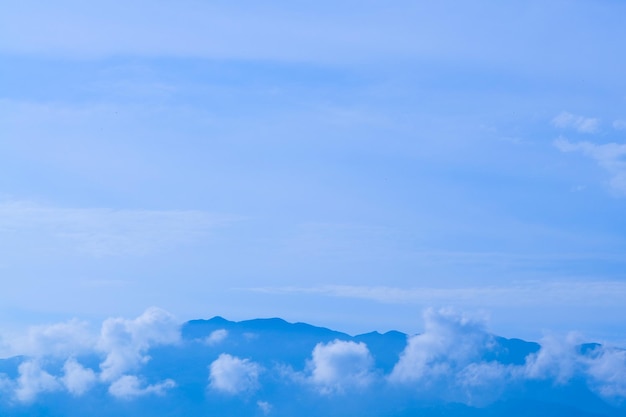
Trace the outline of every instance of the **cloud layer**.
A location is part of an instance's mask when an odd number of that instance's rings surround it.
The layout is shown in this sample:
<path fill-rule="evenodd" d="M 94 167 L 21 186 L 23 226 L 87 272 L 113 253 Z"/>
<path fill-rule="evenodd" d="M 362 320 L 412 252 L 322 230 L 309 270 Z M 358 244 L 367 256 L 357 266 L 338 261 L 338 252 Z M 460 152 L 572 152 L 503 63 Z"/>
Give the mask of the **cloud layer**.
<path fill-rule="evenodd" d="M 27 357 L 17 368 L 18 377 L 13 381 L 4 377 L 3 381 L 4 391 L 11 391 L 13 400 L 23 403 L 33 402 L 40 393 L 65 390 L 73 396 L 82 396 L 98 384 L 106 384 L 111 395 L 122 398 L 130 398 L 152 393 L 161 394 L 175 386 L 174 381 L 168 379 L 152 385 L 145 384 L 135 373 L 152 358 L 145 353 L 156 346 L 173 345 L 180 342 L 180 326 L 173 316 L 161 309 L 150 308 L 135 319 L 111 318 L 103 321 L 99 334 L 91 332 L 87 323 L 76 320 L 45 326 L 33 326 L 28 331 L 26 337 L 18 338 L 11 351 Z M 80 362 L 78 357 L 93 362 L 93 358 L 99 358 L 98 369 L 89 368 Z M 55 375 L 45 369 L 44 364 L 53 369 L 60 359 L 62 364 Z"/>
<path fill-rule="evenodd" d="M 150 396 L 179 398 L 194 387 L 203 387 L 200 397 L 223 401 L 239 399 L 264 414 L 271 414 L 285 401 L 281 390 L 286 390 L 295 396 L 325 403 L 348 402 L 361 397 L 392 404 L 419 401 L 435 404 L 458 403 L 473 407 L 483 407 L 521 395 L 531 398 L 554 394 L 554 401 L 576 406 L 578 399 L 569 389 L 584 389 L 606 406 L 620 407 L 626 400 L 626 350 L 595 344 L 584 344 L 581 336 L 573 333 L 565 336 L 547 335 L 539 344 L 497 337 L 489 332 L 484 320 L 447 309 L 427 309 L 423 314 L 424 332 L 407 337 L 405 347 L 396 354 L 395 364 L 388 372 L 379 367 L 377 355 L 388 355 L 384 334 L 368 334 L 368 343 L 341 333 L 304 328 L 325 340 L 295 349 L 304 334 L 289 333 L 304 327 L 270 319 L 265 330 L 256 327 L 254 339 L 249 337 L 251 329 L 232 327 L 232 323 L 220 318 L 215 327 L 206 329 L 205 337 L 181 337 L 181 325 L 166 311 L 151 307 L 135 319 L 113 318 L 105 320 L 97 333 L 91 333 L 87 324 L 76 320 L 48 326 L 32 327 L 19 345 L 28 356 L 19 357 L 13 374 L 0 372 L 0 393 L 13 404 L 31 405 L 56 394 L 77 398 L 103 392 L 125 403 Z M 281 352 L 292 352 L 282 357 Z"/>

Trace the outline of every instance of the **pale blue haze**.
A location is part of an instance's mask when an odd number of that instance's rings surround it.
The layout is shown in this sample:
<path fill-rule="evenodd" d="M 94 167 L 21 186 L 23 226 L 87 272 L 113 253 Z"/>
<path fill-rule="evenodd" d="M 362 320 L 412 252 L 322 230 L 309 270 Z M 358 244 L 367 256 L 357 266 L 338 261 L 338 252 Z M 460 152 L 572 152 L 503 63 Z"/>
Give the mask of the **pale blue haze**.
<path fill-rule="evenodd" d="M 23 325 L 61 321 L 76 317 L 99 321 L 110 316 L 136 317 L 149 306 L 160 306 L 183 320 L 221 315 L 234 321 L 266 316 L 304 321 L 351 333 L 396 329 L 411 334 L 422 331 L 421 312 L 428 307 L 449 307 L 488 317 L 490 330 L 502 336 L 538 340 L 547 332 L 581 331 L 586 339 L 625 345 L 626 335 L 626 70 L 626 3 L 614 1 L 409 2 L 349 1 L 284 2 L 180 1 L 81 2 L 8 1 L 0 14 L 0 334 L 6 339 Z"/>

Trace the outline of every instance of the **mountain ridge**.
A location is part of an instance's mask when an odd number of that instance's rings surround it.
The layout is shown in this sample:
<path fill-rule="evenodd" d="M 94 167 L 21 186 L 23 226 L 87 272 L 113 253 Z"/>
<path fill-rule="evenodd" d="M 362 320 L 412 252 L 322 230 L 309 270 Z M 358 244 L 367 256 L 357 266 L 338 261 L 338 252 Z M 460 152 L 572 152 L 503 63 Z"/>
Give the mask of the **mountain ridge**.
<path fill-rule="evenodd" d="M 146 414 L 155 416 L 206 415 L 344 416 L 356 414 L 367 416 L 441 415 L 490 417 L 504 413 L 516 417 L 541 409 L 541 415 L 552 416 L 565 415 L 618 417 L 626 411 L 620 395 L 619 361 L 626 358 L 621 350 L 610 350 L 597 343 L 539 343 L 493 335 L 478 324 L 446 313 L 433 313 L 422 334 L 410 335 L 394 330 L 383 333 L 376 331 L 353 335 L 301 322 L 292 323 L 277 317 L 232 321 L 220 316 L 177 323 L 158 312 L 150 312 L 134 320 L 104 322 L 97 344 L 90 350 L 60 355 L 50 343 L 51 355 L 17 356 L 0 360 L 0 415 L 12 417 L 32 415 L 78 417 L 81 413 L 72 411 L 71 403 L 97 417 Z M 524 399 L 527 407 L 518 406 Z"/>

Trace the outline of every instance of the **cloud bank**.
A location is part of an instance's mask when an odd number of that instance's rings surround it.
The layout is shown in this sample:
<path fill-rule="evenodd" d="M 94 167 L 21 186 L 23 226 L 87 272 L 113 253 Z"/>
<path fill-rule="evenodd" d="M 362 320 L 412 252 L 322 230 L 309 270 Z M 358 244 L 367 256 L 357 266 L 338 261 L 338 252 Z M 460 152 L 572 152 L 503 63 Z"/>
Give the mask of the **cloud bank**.
<path fill-rule="evenodd" d="M 14 380 L 0 374 L 3 390 L 10 392 L 13 399 L 20 403 L 32 403 L 40 393 L 66 390 L 71 396 L 80 397 L 99 384 L 108 385 L 108 392 L 113 396 L 126 399 L 151 394 L 161 394 L 175 386 L 175 382 L 169 379 L 155 384 L 145 384 L 143 380 L 131 372 L 137 372 L 151 359 L 147 352 L 154 347 L 166 345 L 174 345 L 180 342 L 180 325 L 170 313 L 157 308 L 150 308 L 135 319 L 109 318 L 103 322 L 99 334 L 93 333 L 86 322 L 76 320 L 45 326 L 34 326 L 28 329 L 26 336 L 17 339 L 9 351 L 27 357 L 17 368 L 18 377 Z M 93 358 L 99 358 L 99 370 L 88 367 L 79 361 L 80 357 L 93 363 Z M 45 368 L 57 369 L 55 375 Z M 54 366 L 61 359 L 62 366 Z"/>
<path fill-rule="evenodd" d="M 180 325 L 168 312 L 151 307 L 135 319 L 113 318 L 105 320 L 98 332 L 91 332 L 89 326 L 78 320 L 30 329 L 19 345 L 28 355 L 16 358 L 14 371 L 0 360 L 0 394 L 11 403 L 28 406 L 58 395 L 68 395 L 65 401 L 103 394 L 127 404 L 145 398 L 182 398 L 196 386 L 203 389 L 195 395 L 203 401 L 229 401 L 254 406 L 255 412 L 270 415 L 290 401 L 285 394 L 322 404 L 349 403 L 360 404 L 357 398 L 369 399 L 380 404 L 404 404 L 408 401 L 419 401 L 431 404 L 464 404 L 470 407 L 486 407 L 511 398 L 543 398 L 548 395 L 559 404 L 576 405 L 581 390 L 608 407 L 622 407 L 626 399 L 626 350 L 593 343 L 584 343 L 581 335 L 574 333 L 562 336 L 548 334 L 538 344 L 515 339 L 504 339 L 490 333 L 484 320 L 448 309 L 428 309 L 423 313 L 424 332 L 407 337 L 405 345 L 396 352 L 393 366 L 384 371 L 378 362 L 381 356 L 389 355 L 386 335 L 373 333 L 362 339 L 315 328 L 269 320 L 266 328 L 237 328 L 236 323 L 221 319 L 201 336 L 182 337 Z M 327 338 L 319 342 L 300 345 L 309 335 L 292 333 L 295 329 Z M 253 320 L 257 326 L 263 326 L 263 320 Z M 257 337 L 249 338 L 252 330 Z"/>

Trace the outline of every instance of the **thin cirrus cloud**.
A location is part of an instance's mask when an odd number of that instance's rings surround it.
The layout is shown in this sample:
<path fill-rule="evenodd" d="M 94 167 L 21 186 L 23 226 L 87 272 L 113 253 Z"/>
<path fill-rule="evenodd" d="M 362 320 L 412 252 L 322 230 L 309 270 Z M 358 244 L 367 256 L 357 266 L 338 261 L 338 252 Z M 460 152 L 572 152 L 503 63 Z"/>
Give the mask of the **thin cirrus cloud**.
<path fill-rule="evenodd" d="M 210 230 L 227 224 L 235 219 L 229 217 L 196 210 L 117 210 L 109 208 L 65 208 L 20 201 L 5 201 L 0 203 L 0 228 L 8 239 L 4 241 L 22 242 L 25 238 L 32 243 L 48 242 L 50 250 L 60 244 L 72 251 L 98 257 L 145 254 L 200 239 L 208 234 Z"/>
<path fill-rule="evenodd" d="M 122 5 L 94 0 L 87 5 L 67 1 L 55 2 L 54 6 L 39 2 L 22 1 L 6 7 L 0 19 L 0 50 L 11 53 L 89 57 L 137 55 L 144 56 L 204 57 L 222 59 L 254 59 L 314 62 L 358 62 L 379 60 L 381 56 L 405 58 L 415 56 L 455 59 L 464 58 L 470 62 L 520 64 L 562 71 L 563 64 L 575 71 L 587 69 L 590 62 L 600 62 L 615 57 L 604 31 L 579 31 L 579 15 L 591 16 L 605 25 L 612 38 L 623 32 L 613 8 L 590 7 L 587 3 L 568 5 L 546 5 L 542 2 L 518 2 L 522 10 L 533 10 L 533 13 L 515 13 L 515 19 L 510 19 L 510 7 L 490 2 L 479 2 L 466 5 L 455 2 L 421 3 L 401 1 L 388 8 L 374 2 L 313 2 L 305 4 L 286 2 L 242 6 L 231 2 L 209 2 L 183 1 L 175 5 L 141 0 Z M 577 45 L 588 42 L 596 46 L 582 53 Z M 533 36 L 527 36 L 527 28 L 533 25 Z M 548 36 L 551 42 L 548 47 L 544 41 Z M 506 30 L 502 30 L 502 22 L 507 22 Z M 143 19 L 147 13 L 152 19 Z M 561 28 L 558 34 L 553 27 Z M 614 68 L 599 68 L 609 71 Z"/>
<path fill-rule="evenodd" d="M 313 287 L 258 287 L 243 289 L 247 291 L 274 294 L 308 294 L 334 297 L 362 299 L 394 304 L 403 303 L 458 303 L 469 302 L 480 305 L 501 306 L 526 306 L 550 304 L 555 305 L 584 301 L 586 305 L 621 305 L 622 301 L 626 295 L 626 283 L 619 281 L 554 281 L 550 282 L 528 281 L 506 286 L 458 287 L 452 288 L 422 287 L 404 288 L 398 287 L 378 286 L 329 285 Z"/>

